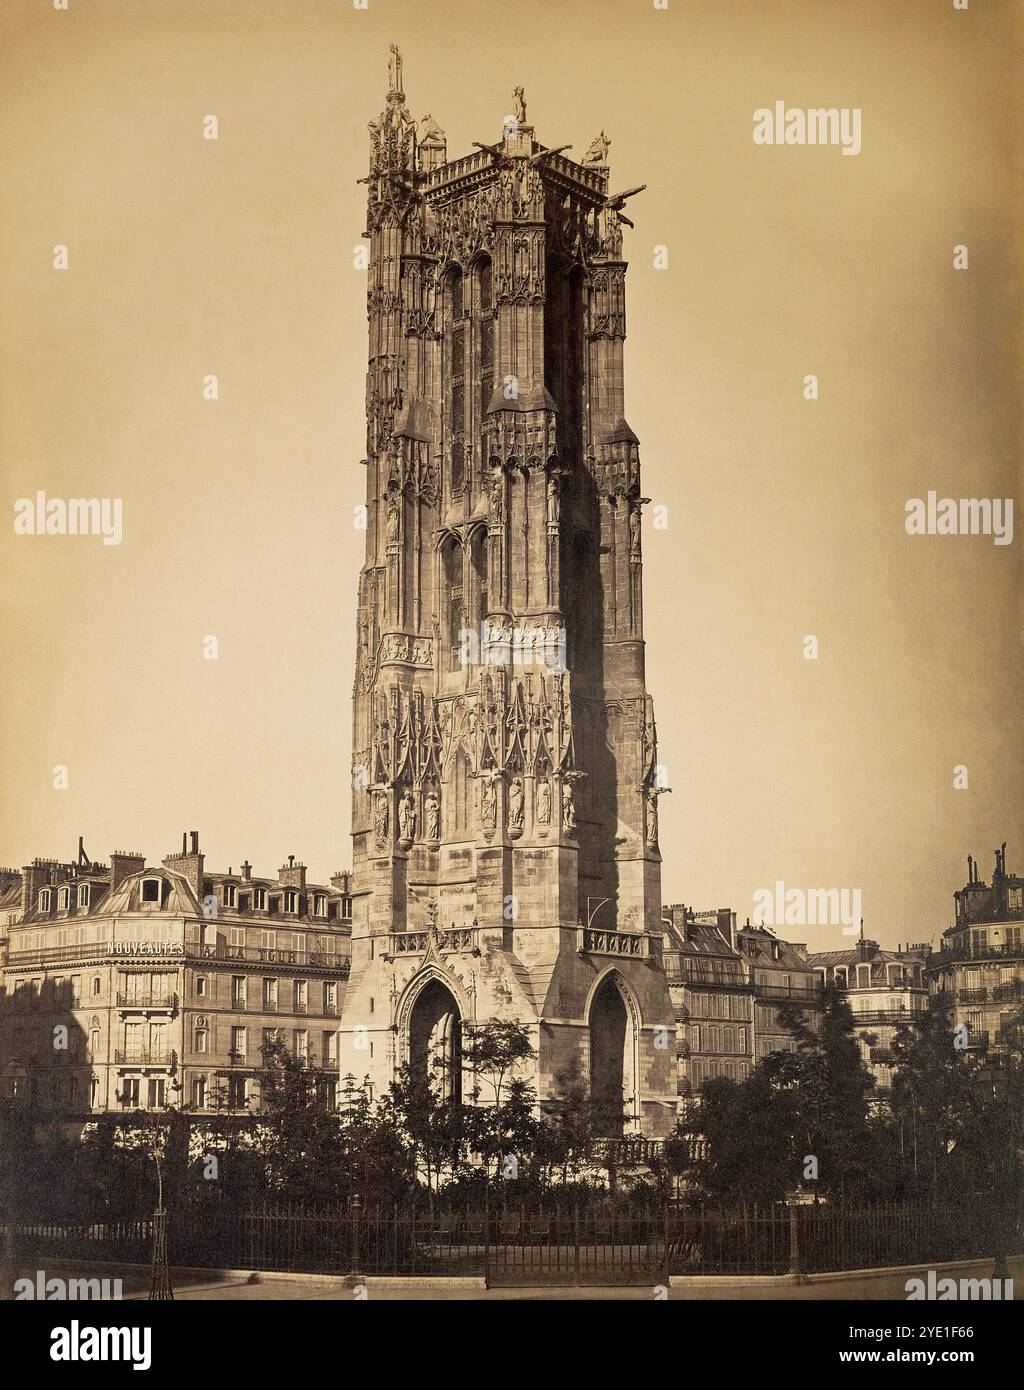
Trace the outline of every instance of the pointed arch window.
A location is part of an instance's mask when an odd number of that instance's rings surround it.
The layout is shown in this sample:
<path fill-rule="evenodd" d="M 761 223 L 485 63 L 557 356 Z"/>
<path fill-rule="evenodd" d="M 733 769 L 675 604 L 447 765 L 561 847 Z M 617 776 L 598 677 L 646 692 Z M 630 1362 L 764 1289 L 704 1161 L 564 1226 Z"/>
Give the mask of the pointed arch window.
<path fill-rule="evenodd" d="M 452 838 L 460 838 L 465 836 L 469 829 L 469 765 L 465 750 L 460 747 L 451 763 L 448 787 L 444 802 L 448 810 L 448 825 L 449 833 Z"/>
<path fill-rule="evenodd" d="M 444 605 L 444 628 L 446 647 L 449 657 L 449 670 L 456 671 L 460 669 L 463 657 L 463 633 L 466 621 L 464 596 L 463 555 L 461 542 L 452 535 L 445 542 L 441 552 L 442 570 L 442 597 Z"/>
<path fill-rule="evenodd" d="M 477 262 L 476 273 L 477 301 L 477 317 L 479 353 L 480 409 L 481 421 L 486 414 L 494 387 L 494 335 L 495 323 L 493 311 L 492 264 L 489 258 L 485 257 Z"/>
<path fill-rule="evenodd" d="M 447 288 L 448 312 L 446 316 L 446 354 L 448 373 L 447 393 L 448 415 L 447 423 L 448 429 L 447 452 L 450 470 L 450 492 L 453 497 L 461 493 L 465 480 L 465 400 L 466 350 L 464 312 L 463 279 L 461 270 L 456 268 L 449 275 Z"/>

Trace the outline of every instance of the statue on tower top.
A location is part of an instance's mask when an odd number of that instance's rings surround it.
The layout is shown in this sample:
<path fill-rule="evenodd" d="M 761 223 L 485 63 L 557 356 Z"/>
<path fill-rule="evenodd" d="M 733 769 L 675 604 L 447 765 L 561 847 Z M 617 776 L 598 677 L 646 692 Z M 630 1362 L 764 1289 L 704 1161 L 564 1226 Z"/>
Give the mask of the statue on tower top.
<path fill-rule="evenodd" d="M 611 142 L 602 130 L 597 138 L 590 144 L 584 156 L 582 163 L 586 165 L 590 164 L 603 165 L 607 163 L 607 155 Z"/>
<path fill-rule="evenodd" d="M 518 86 L 514 89 L 515 113 L 517 123 L 521 126 L 525 125 L 527 117 L 526 112 L 526 103 L 524 89 L 522 86 Z"/>
<path fill-rule="evenodd" d="M 388 94 L 389 98 L 396 97 L 404 99 L 404 94 L 402 86 L 402 58 L 400 50 L 397 45 L 392 43 L 389 47 L 392 56 L 389 60 L 389 87 Z"/>

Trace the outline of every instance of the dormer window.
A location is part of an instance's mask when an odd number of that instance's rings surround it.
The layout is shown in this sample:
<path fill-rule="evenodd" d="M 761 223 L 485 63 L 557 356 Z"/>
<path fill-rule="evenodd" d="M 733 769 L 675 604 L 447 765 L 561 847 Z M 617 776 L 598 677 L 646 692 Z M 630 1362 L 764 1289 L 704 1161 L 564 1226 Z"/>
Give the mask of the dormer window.
<path fill-rule="evenodd" d="M 141 891 L 141 901 L 145 903 L 159 903 L 161 896 L 161 880 L 154 878 L 150 878 L 142 880 Z"/>
<path fill-rule="evenodd" d="M 259 911 L 266 911 L 266 899 L 267 897 L 265 888 L 256 888 L 253 892 L 253 909 Z"/>
<path fill-rule="evenodd" d="M 296 891 L 290 889 L 285 891 L 284 896 L 284 911 L 287 913 L 296 913 L 298 909 L 298 895 Z"/>
<path fill-rule="evenodd" d="M 87 884 L 83 884 L 78 888 L 77 901 L 78 906 L 88 908 L 90 904 L 91 890 L 91 885 Z"/>
<path fill-rule="evenodd" d="M 322 894 L 316 894 L 313 900 L 313 915 L 320 917 L 326 916 L 326 897 Z"/>
<path fill-rule="evenodd" d="M 223 899 L 225 907 L 234 908 L 237 906 L 237 886 L 226 882 L 223 886 Z"/>
<path fill-rule="evenodd" d="M 49 912 L 51 907 L 51 889 L 43 889 L 39 895 L 39 910 L 43 912 Z"/>
<path fill-rule="evenodd" d="M 341 917 L 350 919 L 352 915 L 352 900 L 350 896 L 344 895 L 341 901 Z"/>
<path fill-rule="evenodd" d="M 58 900 L 57 905 L 58 911 L 67 911 L 69 907 L 70 897 L 70 890 L 66 887 L 58 889 Z"/>

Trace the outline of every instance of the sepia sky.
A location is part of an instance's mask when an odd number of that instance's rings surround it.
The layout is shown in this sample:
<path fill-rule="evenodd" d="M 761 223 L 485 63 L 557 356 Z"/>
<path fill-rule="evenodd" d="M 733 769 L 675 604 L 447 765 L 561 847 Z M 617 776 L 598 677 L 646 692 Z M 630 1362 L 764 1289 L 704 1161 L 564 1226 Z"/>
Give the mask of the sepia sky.
<path fill-rule="evenodd" d="M 389 42 L 402 45 L 407 106 L 445 128 L 450 158 L 497 139 L 519 83 L 539 140 L 580 157 L 602 127 L 611 139 L 612 188 L 648 185 L 627 207 L 627 419 L 640 439 L 645 495 L 667 509 L 668 526 L 644 531 L 647 667 L 672 794 L 660 802 L 665 900 L 751 912 L 754 891 L 775 885 L 861 889 L 866 932 L 886 943 L 938 940 L 972 851 L 990 877 L 993 847 L 1007 839 L 1010 871 L 1023 865 L 1020 515 L 1011 546 L 983 537 L 907 536 L 904 505 L 912 497 L 1018 497 L 1021 410 L 1020 261 L 1013 262 L 1012 181 L 1022 142 L 1011 74 L 1021 5 L 975 0 L 961 13 L 950 0 L 671 0 L 665 12 L 642 0 L 370 0 L 365 12 L 339 0 L 71 0 L 65 13 L 43 0 L 5 0 L 0 11 L 0 453 L 3 469 L 0 863 L 74 855 L 80 833 L 94 859 L 137 848 L 156 860 L 197 827 L 210 867 L 273 871 L 294 852 L 319 880 L 347 863 L 355 587 L 364 540 L 351 521 L 364 489 L 365 274 L 352 266 L 364 227 L 367 122 L 383 108 Z M 124 541 L 14 535 L 14 501 L 36 495 L 124 499 Z M 863 149 L 755 146 L 752 112 L 775 104 L 861 108 Z M 849 945 L 836 927 L 787 931 L 821 950 Z M 220 399 L 203 400 L 205 374 L 219 376 Z M 806 374 L 820 377 L 819 400 L 802 398 Z M 69 269 L 53 270 L 54 245 L 68 246 Z M 969 269 L 953 270 L 954 245 L 968 246 Z M 201 138 L 206 115 L 218 116 L 219 140 Z M 967 765 L 968 789 L 953 790 L 955 765 Z M 55 765 L 68 766 L 68 789 L 53 789 Z M 818 637 L 819 660 L 804 660 L 806 635 Z M 219 660 L 203 659 L 206 636 L 219 639 Z"/>

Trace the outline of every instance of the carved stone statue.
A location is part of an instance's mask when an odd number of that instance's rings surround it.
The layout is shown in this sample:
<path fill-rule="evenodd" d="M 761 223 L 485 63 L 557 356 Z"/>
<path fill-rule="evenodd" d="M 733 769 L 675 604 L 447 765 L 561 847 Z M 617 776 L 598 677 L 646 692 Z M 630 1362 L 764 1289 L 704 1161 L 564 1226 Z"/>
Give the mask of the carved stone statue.
<path fill-rule="evenodd" d="M 647 843 L 652 847 L 658 845 L 658 804 L 659 790 L 653 786 L 646 789 L 647 815 Z"/>
<path fill-rule="evenodd" d="M 378 847 L 382 848 L 386 845 L 388 833 L 389 817 L 388 798 L 385 791 L 377 791 L 374 798 L 374 826 L 375 840 Z"/>
<path fill-rule="evenodd" d="M 386 520 L 386 534 L 388 543 L 398 542 L 399 536 L 399 511 L 397 502 L 392 498 L 388 498 L 386 504 L 387 509 Z"/>
<path fill-rule="evenodd" d="M 585 165 L 595 164 L 602 165 L 607 162 L 607 153 L 611 143 L 602 130 L 598 137 L 589 146 L 581 162 Z"/>
<path fill-rule="evenodd" d="M 399 807 L 399 827 L 401 840 L 410 842 L 415 838 L 416 822 L 416 811 L 411 794 L 408 789 L 403 794 Z"/>
<path fill-rule="evenodd" d="M 481 791 L 481 808 L 482 822 L 485 828 L 492 829 L 496 826 L 496 791 L 493 779 L 488 777 L 483 781 Z"/>
<path fill-rule="evenodd" d="M 630 550 L 631 555 L 640 555 L 641 516 L 639 503 L 634 503 L 631 507 L 629 518 Z"/>
<path fill-rule="evenodd" d="M 425 823 L 425 838 L 429 841 L 436 841 L 440 839 L 440 801 L 436 793 L 430 792 L 427 796 L 424 803 Z"/>
<path fill-rule="evenodd" d="M 396 44 L 390 44 L 389 48 L 392 56 L 389 60 L 389 93 L 402 93 L 402 58 L 400 50 Z"/>
<path fill-rule="evenodd" d="M 525 94 L 523 86 L 517 86 L 514 90 L 515 114 L 517 122 L 520 126 L 525 125 L 527 120 Z"/>
<path fill-rule="evenodd" d="M 503 481 L 501 473 L 496 471 L 493 475 L 490 487 L 490 519 L 492 523 L 497 524 L 501 522 L 503 511 Z"/>
<path fill-rule="evenodd" d="M 539 825 L 547 826 L 550 822 L 551 806 L 551 791 L 550 784 L 546 777 L 538 783 L 536 802 L 536 818 Z"/>
<path fill-rule="evenodd" d="M 508 818 L 510 831 L 518 831 L 522 829 L 523 821 L 523 811 L 524 797 L 522 780 L 516 776 L 510 784 Z"/>
<path fill-rule="evenodd" d="M 418 142 L 421 146 L 428 143 L 445 144 L 446 140 L 445 132 L 430 113 L 422 117 L 419 124 L 418 137 Z"/>
<path fill-rule="evenodd" d="M 553 475 L 549 475 L 547 482 L 547 519 L 549 524 L 557 523 L 559 519 L 559 487 L 557 478 Z"/>
<path fill-rule="evenodd" d="M 572 783 L 568 781 L 563 784 L 563 825 L 566 830 L 576 830 L 576 813 Z"/>

